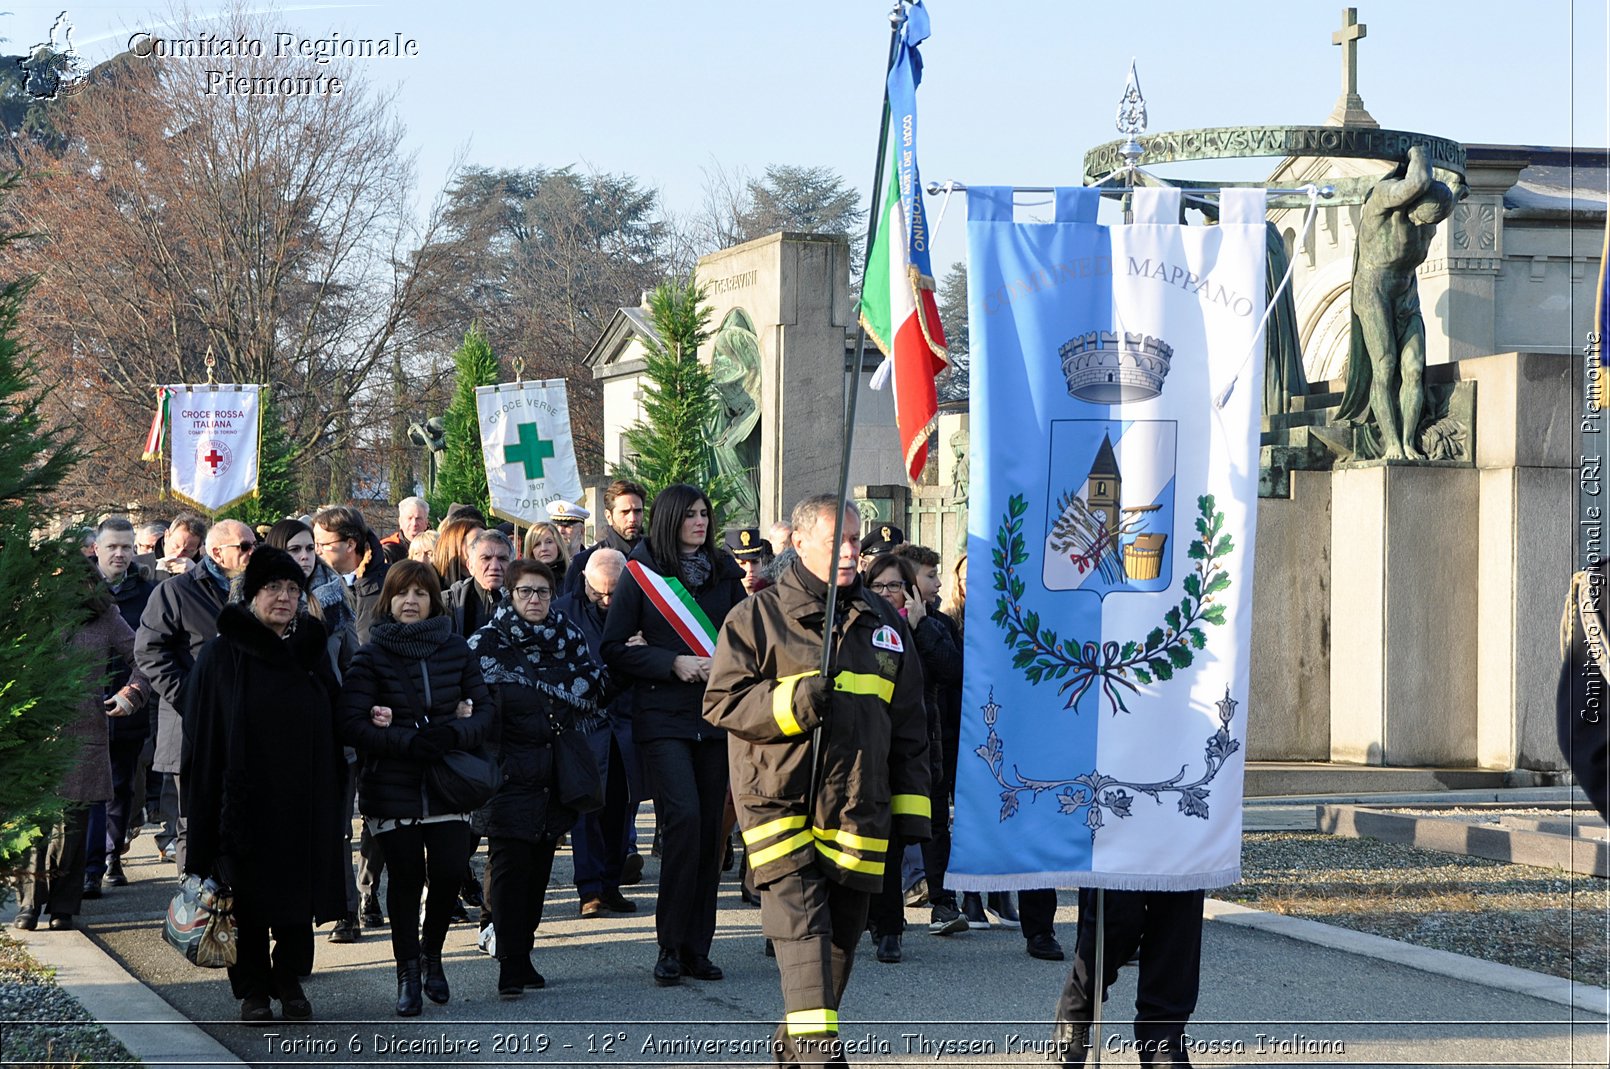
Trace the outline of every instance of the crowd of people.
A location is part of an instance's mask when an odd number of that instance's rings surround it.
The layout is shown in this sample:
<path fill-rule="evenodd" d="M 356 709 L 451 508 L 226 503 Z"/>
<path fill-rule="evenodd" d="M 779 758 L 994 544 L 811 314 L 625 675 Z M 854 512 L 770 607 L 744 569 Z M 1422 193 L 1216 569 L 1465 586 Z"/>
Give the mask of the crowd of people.
<path fill-rule="evenodd" d="M 738 868 L 744 901 L 760 905 L 766 952 L 779 961 L 787 1017 L 777 1036 L 800 1065 L 814 1062 L 810 1041 L 832 1036 L 855 945 L 868 932 L 878 962 L 901 962 L 907 908 L 926 908 L 932 935 L 1020 925 L 1029 955 L 1059 961 L 1052 891 L 962 896 L 944 886 L 959 736 L 965 558 L 956 566 L 950 612 L 941 609 L 940 557 L 885 523 L 860 540 L 860 517 L 846 510 L 842 553 L 832 543 L 836 498 L 811 498 L 771 529 L 718 530 L 709 497 L 695 486 L 667 486 L 652 502 L 642 486 L 620 480 L 607 487 L 593 545 L 583 543 L 587 509 L 562 501 L 522 534 L 458 505 L 435 528 L 423 499 L 401 501 L 396 531 L 379 538 L 356 509 L 337 505 L 261 528 L 181 514 L 164 527 L 107 516 L 86 541 L 86 598 L 76 643 L 110 671 L 74 727 L 90 744 L 64 789 L 68 816 L 40 840 L 15 925 L 72 928 L 81 900 L 126 882 L 119 859 L 149 817 L 177 873 L 219 879 L 234 889 L 239 955 L 228 976 L 246 1022 L 312 1015 L 300 981 L 312 971 L 317 924 L 342 943 L 388 923 L 397 974 L 396 1015 L 413 1016 L 452 997 L 441 954 L 449 927 L 479 911 L 480 945 L 497 959 L 496 992 L 511 1000 L 546 983 L 531 958 L 558 847 L 568 835 L 581 917 L 606 918 L 638 909 L 620 890 L 643 879 L 638 805 L 652 798 L 658 871 L 652 982 L 721 981 L 711 950 L 722 872 Z M 817 673 L 827 582 L 841 587 L 834 671 Z M 596 791 L 572 790 L 578 768 Z M 888 768 L 860 779 L 868 760 Z"/>

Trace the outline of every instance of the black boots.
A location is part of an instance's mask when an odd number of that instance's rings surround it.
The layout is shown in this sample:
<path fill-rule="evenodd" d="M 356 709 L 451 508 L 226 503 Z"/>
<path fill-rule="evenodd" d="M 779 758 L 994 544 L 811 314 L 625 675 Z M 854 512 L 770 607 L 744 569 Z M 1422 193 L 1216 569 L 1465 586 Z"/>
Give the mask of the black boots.
<path fill-rule="evenodd" d="M 396 1007 L 396 1015 L 403 1017 L 419 1016 L 422 1011 L 421 988 L 422 990 L 420 961 L 417 959 L 397 963 L 398 993 Z"/>
<path fill-rule="evenodd" d="M 438 1004 L 447 1004 L 450 999 L 450 989 L 443 970 L 440 950 L 434 953 L 422 952 L 419 959 L 423 982 L 423 993 L 432 1001 Z"/>

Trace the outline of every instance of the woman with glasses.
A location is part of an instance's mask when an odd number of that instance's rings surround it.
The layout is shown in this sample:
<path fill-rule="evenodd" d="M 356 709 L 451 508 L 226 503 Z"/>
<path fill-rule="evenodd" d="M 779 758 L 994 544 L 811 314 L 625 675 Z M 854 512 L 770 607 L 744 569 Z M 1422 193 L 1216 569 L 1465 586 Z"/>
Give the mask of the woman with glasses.
<path fill-rule="evenodd" d="M 562 803 L 557 788 L 558 734 L 576 729 L 576 720 L 592 715 L 601 696 L 603 673 L 590 659 L 584 633 L 551 606 L 558 585 L 552 569 L 540 562 L 522 559 L 511 563 L 504 577 L 510 595 L 468 641 L 492 696 L 495 713 L 488 736 L 500 770 L 501 785 L 491 800 L 476 814 L 475 827 L 488 841 L 487 895 L 497 928 L 498 988 L 500 999 L 518 999 L 527 988 L 542 988 L 546 982 L 530 960 L 534 931 L 540 922 L 557 842 L 574 824 L 579 814 Z"/>
<path fill-rule="evenodd" d="M 180 772 L 189 827 L 185 873 L 219 880 L 232 888 L 239 958 L 228 974 L 244 1022 L 272 1021 L 271 999 L 279 999 L 285 1019 L 308 1019 L 313 1010 L 298 980 L 313 970 L 313 925 L 346 915 L 342 826 L 346 766 L 335 729 L 333 705 L 338 686 L 329 663 L 323 626 L 298 611 L 306 589 L 306 573 L 286 552 L 266 546 L 253 552 L 244 570 L 240 601 L 226 604 L 217 618 L 218 635 L 201 650 L 184 690 L 185 758 Z"/>
<path fill-rule="evenodd" d="M 634 737 L 659 822 L 661 865 L 656 920 L 659 955 L 652 974 L 659 985 L 677 985 L 684 975 L 703 980 L 720 980 L 724 974 L 708 957 L 714 931 L 721 858 L 721 824 L 728 782 L 726 733 L 707 724 L 700 713 L 716 635 L 731 608 L 745 598 L 741 571 L 730 555 L 717 548 L 710 499 L 697 487 L 676 483 L 660 491 L 653 504 L 648 536 L 633 550 L 613 596 L 602 640 L 602 654 L 607 668 L 635 692 Z"/>
<path fill-rule="evenodd" d="M 548 522 L 537 522 L 528 529 L 523 542 L 523 558 L 547 564 L 562 585 L 571 555 L 569 541 L 560 532 L 557 526 Z"/>
<path fill-rule="evenodd" d="M 388 872 L 387 902 L 398 981 L 397 1016 L 418 1016 L 422 1010 L 421 993 L 440 1005 L 449 1002 L 450 990 L 440 957 L 472 846 L 470 814 L 453 807 L 434 790 L 426 772 L 454 750 L 478 750 L 491 715 L 490 700 L 476 659 L 463 638 L 453 632 L 434 569 L 410 559 L 391 566 L 382 587 L 369 642 L 357 651 L 343 685 L 340 716 L 344 739 L 358 750 L 361 765 L 358 805 L 370 833 L 379 841 Z M 422 926 L 418 920 L 420 895 L 429 881 Z"/>
<path fill-rule="evenodd" d="M 284 519 L 270 527 L 264 541 L 266 545 L 287 552 L 302 569 L 307 580 L 306 612 L 321 621 L 329 635 L 329 652 L 339 680 L 358 648 L 355 608 L 349 588 L 343 578 L 317 557 L 315 533 L 310 526 L 297 519 Z"/>

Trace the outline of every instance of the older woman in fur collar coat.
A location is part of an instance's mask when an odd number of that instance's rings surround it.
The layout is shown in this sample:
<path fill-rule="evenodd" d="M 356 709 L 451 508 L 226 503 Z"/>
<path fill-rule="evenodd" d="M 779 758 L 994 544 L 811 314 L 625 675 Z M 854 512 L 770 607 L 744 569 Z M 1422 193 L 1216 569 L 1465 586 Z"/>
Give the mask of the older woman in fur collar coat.
<path fill-rule="evenodd" d="M 182 781 L 190 824 L 186 873 L 221 879 L 233 889 L 239 960 L 228 972 L 245 1021 L 272 1020 L 271 998 L 279 1000 L 286 1019 L 306 1019 L 313 1011 L 298 979 L 313 970 L 313 925 L 346 915 L 342 822 L 346 768 L 332 715 L 337 686 L 326 650 L 326 631 L 316 619 L 297 613 L 307 583 L 303 570 L 289 554 L 265 545 L 254 552 L 243 574 L 242 603 L 228 603 L 218 616 L 218 636 L 203 647 L 184 692 Z"/>

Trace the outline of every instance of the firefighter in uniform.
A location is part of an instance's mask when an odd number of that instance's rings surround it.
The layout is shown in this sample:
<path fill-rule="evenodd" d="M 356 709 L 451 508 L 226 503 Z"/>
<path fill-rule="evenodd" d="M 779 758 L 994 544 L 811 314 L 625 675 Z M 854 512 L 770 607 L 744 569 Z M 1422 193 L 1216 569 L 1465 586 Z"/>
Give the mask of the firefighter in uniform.
<path fill-rule="evenodd" d="M 728 732 L 732 786 L 753 877 L 761 895 L 763 932 L 774 943 L 786 1013 L 773 1050 L 785 1065 L 846 1064 L 838 1035 L 838 1011 L 873 894 L 882 887 L 892 837 L 918 842 L 930 838 L 928 748 L 921 668 L 907 627 L 887 602 L 863 589 L 856 574 L 860 519 L 846 509 L 842 543 L 832 545 L 838 497 L 820 494 L 796 505 L 793 518 L 798 557 L 776 583 L 733 607 L 724 625 L 706 689 L 704 717 Z M 830 674 L 820 674 L 827 582 L 839 584 Z"/>

